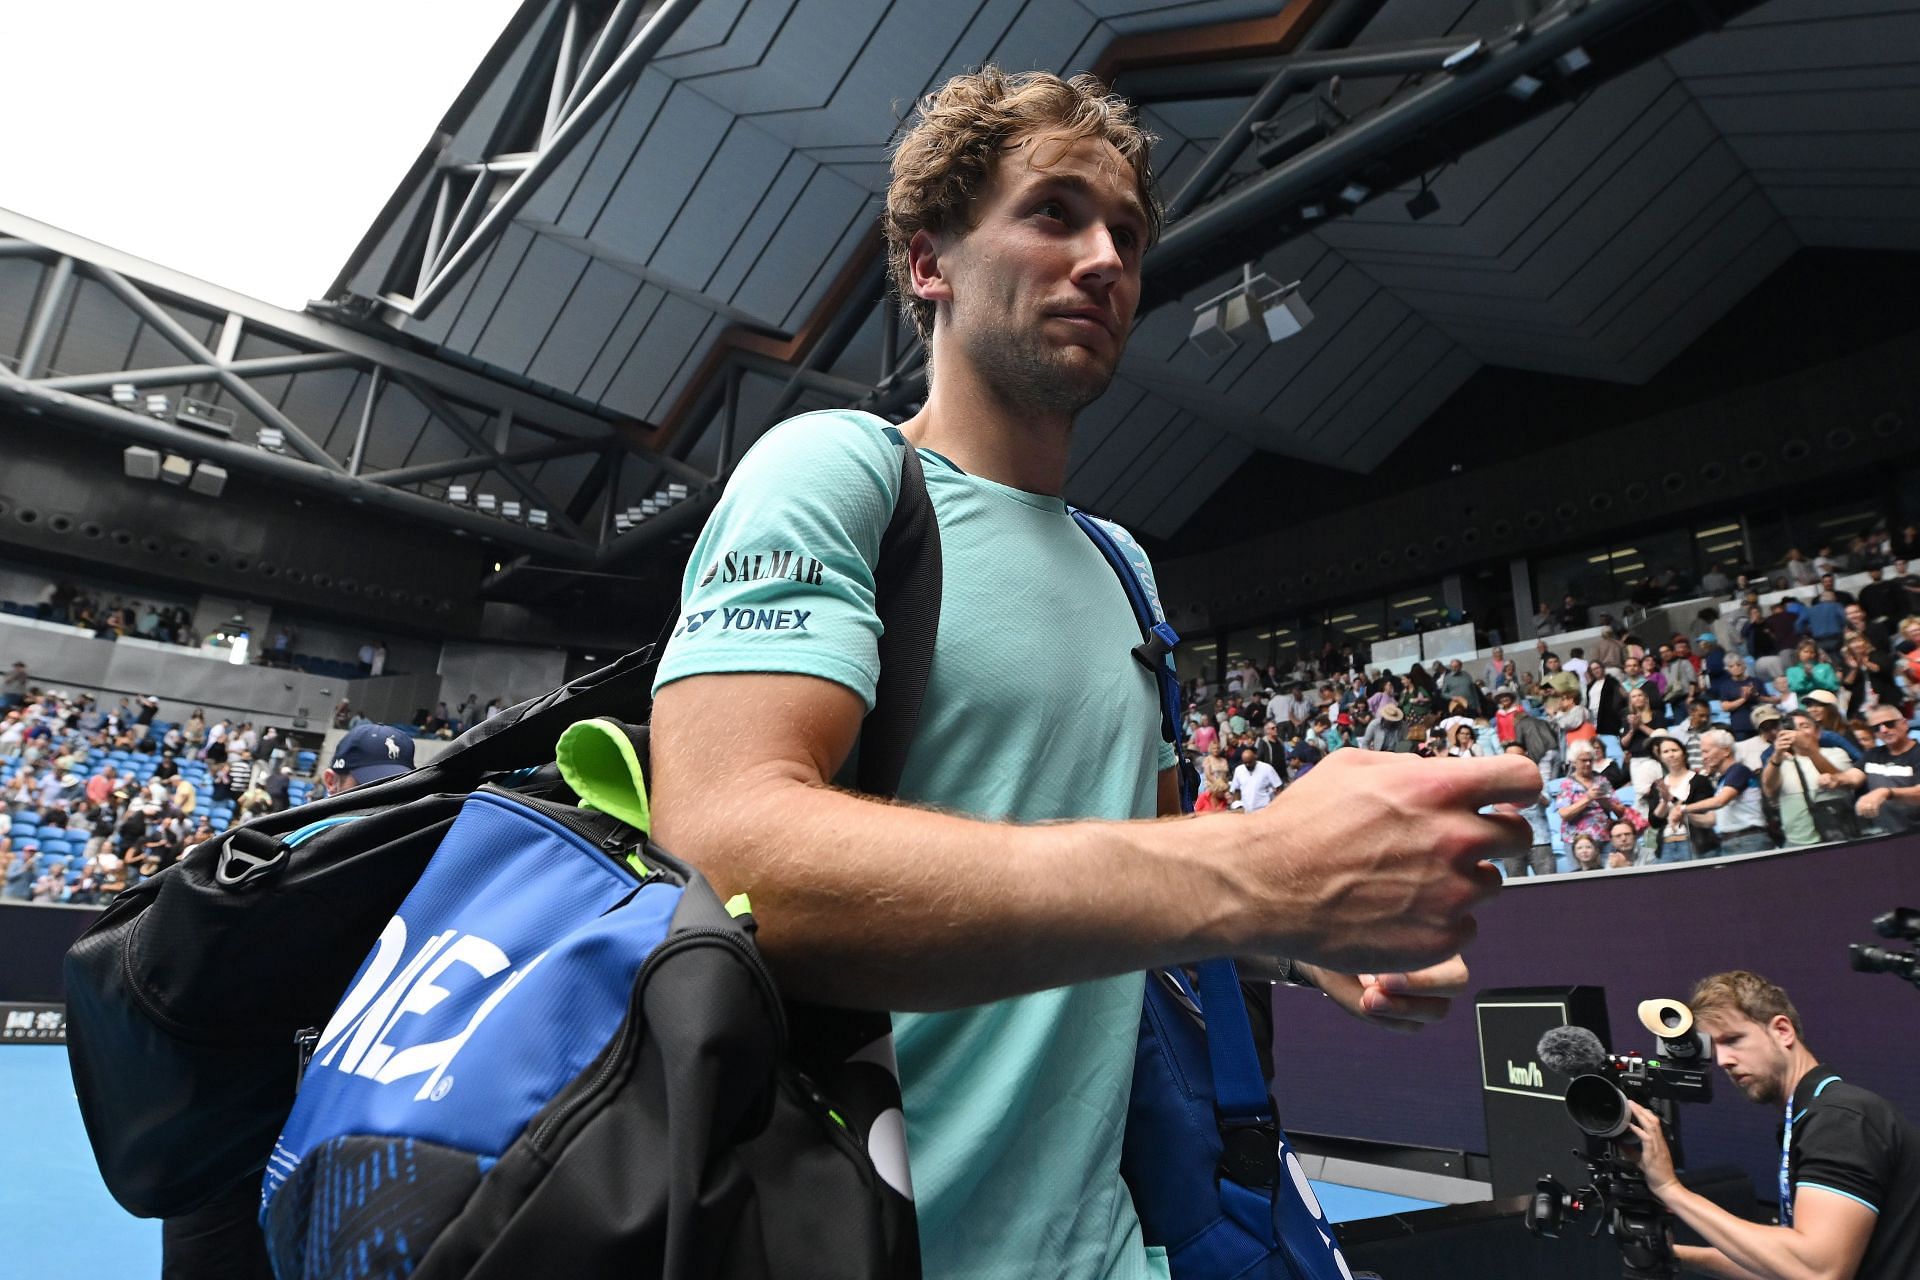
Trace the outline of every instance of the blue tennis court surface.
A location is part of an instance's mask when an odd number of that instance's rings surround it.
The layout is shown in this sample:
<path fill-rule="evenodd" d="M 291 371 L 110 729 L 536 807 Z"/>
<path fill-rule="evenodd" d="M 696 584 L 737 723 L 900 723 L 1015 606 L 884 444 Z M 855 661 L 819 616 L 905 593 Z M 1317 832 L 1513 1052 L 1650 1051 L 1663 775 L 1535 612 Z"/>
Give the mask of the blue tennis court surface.
<path fill-rule="evenodd" d="M 160 1223 L 132 1217 L 112 1200 L 97 1172 L 79 1115 L 64 1047 L 11 1045 L 0 1049 L 0 1178 L 0 1223 L 6 1224 L 6 1250 L 0 1261 L 0 1277 L 155 1277 L 160 1273 Z M 138 1065 L 130 1065 L 125 1085 L 132 1092 L 142 1087 Z"/>
<path fill-rule="evenodd" d="M 111 1277 L 131 1280 L 160 1274 L 160 1224 L 131 1217 L 112 1200 L 97 1173 L 84 1133 L 63 1047 L 9 1046 L 0 1050 L 0 1181 L 0 1223 L 7 1224 L 0 1277 Z M 1317 1181 L 1314 1186 L 1330 1219 L 1337 1222 L 1433 1207 L 1429 1201 Z M 125 1084 L 131 1091 L 140 1089 L 138 1067 L 133 1067 Z"/>

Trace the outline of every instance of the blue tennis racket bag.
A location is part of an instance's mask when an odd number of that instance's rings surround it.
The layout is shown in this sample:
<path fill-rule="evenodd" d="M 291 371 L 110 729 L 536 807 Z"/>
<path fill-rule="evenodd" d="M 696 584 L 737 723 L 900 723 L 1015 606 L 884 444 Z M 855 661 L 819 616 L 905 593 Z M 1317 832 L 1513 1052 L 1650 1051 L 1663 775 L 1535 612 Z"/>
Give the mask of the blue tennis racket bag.
<path fill-rule="evenodd" d="M 787 1016 L 755 948 L 744 899 L 723 907 L 702 878 L 611 815 L 488 784 L 469 797 L 314 1042 L 288 1120 L 270 1157 L 262 1190 L 261 1223 L 279 1280 L 313 1277 L 752 1276 L 886 1276 L 895 1274 L 879 1224 L 888 1216 L 876 1172 L 840 1119 L 798 1073 L 781 1068 Z"/>

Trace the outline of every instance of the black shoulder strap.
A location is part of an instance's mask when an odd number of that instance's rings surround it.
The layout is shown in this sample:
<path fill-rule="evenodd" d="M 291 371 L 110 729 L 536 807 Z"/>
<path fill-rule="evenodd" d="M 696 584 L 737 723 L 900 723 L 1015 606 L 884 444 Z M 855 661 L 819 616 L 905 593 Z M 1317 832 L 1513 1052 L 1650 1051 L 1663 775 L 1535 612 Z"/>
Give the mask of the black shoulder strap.
<path fill-rule="evenodd" d="M 915 736 L 935 648 L 943 586 L 940 536 L 918 451 L 893 429 L 886 434 L 902 443 L 901 483 L 893 514 L 885 531 L 875 572 L 876 607 L 882 626 L 879 648 L 880 673 L 874 708 L 863 723 L 860 739 L 856 787 L 865 794 L 890 797 L 897 792 L 908 751 Z"/>

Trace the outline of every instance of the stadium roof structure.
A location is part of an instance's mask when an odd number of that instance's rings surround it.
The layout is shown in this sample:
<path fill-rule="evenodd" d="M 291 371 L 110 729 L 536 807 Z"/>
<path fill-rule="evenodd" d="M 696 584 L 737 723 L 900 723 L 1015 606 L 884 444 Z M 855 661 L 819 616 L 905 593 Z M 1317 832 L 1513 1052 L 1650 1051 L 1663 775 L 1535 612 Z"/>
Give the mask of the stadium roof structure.
<path fill-rule="evenodd" d="M 887 300 L 877 226 L 891 140 L 918 96 L 971 65 L 1096 71 L 1141 104 L 1174 216 L 1146 263 L 1146 298 L 1118 378 L 1077 429 L 1066 496 L 1158 538 L 1173 534 L 1255 451 L 1368 473 L 1475 372 L 1488 364 L 1636 384 L 1652 376 L 1801 246 L 1920 248 L 1919 1 L 1905 0 L 1311 0 L 1054 0 L 527 0 L 499 39 L 328 293 L 300 322 L 474 380 L 468 402 L 419 394 L 427 370 L 387 380 L 406 421 L 328 432 L 298 464 L 338 470 L 377 450 L 382 482 L 427 507 L 468 508 L 489 487 L 560 516 L 517 542 L 537 563 L 615 572 L 691 534 L 738 454 L 781 416 L 851 404 L 902 419 L 925 393 L 919 345 Z M 1197 308 L 1247 269 L 1300 284 L 1315 318 L 1298 336 L 1209 355 L 1187 340 Z M 273 385 L 283 398 L 329 372 L 315 367 Z"/>

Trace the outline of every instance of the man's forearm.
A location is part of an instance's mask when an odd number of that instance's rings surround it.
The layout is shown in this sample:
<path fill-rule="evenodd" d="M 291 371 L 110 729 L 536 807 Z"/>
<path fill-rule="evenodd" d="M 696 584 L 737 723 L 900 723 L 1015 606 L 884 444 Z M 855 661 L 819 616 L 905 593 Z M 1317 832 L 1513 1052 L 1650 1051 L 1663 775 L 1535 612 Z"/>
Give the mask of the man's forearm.
<path fill-rule="evenodd" d="M 844 1005 L 899 1009 L 958 1007 L 1116 974 L 1233 953 L 1249 932 L 1234 904 L 1247 900 L 1227 876 L 1224 846 L 1247 820 L 1237 815 L 1204 815 L 1196 819 L 1018 825 L 990 823 L 876 800 L 829 788 L 788 781 L 747 802 L 719 799 L 729 813 L 717 828 L 688 841 L 697 848 L 713 837 L 733 845 L 728 866 L 695 856 L 721 895 L 750 894 L 764 951 L 788 991 Z M 677 827 L 663 824 L 658 834 L 669 852 L 681 840 Z M 1116 873 L 1130 883 L 1116 892 Z"/>
<path fill-rule="evenodd" d="M 1737 1217 L 1690 1189 L 1677 1185 L 1659 1194 L 1663 1202 L 1682 1221 L 1697 1232 L 1735 1267 L 1745 1269 L 1730 1274 L 1749 1274 L 1765 1280 L 1818 1280 L 1826 1274 L 1820 1269 L 1808 1239 L 1789 1227 L 1763 1225 Z"/>
<path fill-rule="evenodd" d="M 1676 1245 L 1674 1251 L 1676 1259 L 1684 1269 L 1726 1280 L 1770 1280 L 1767 1276 L 1749 1270 L 1734 1262 L 1715 1248 L 1698 1246 Z"/>

